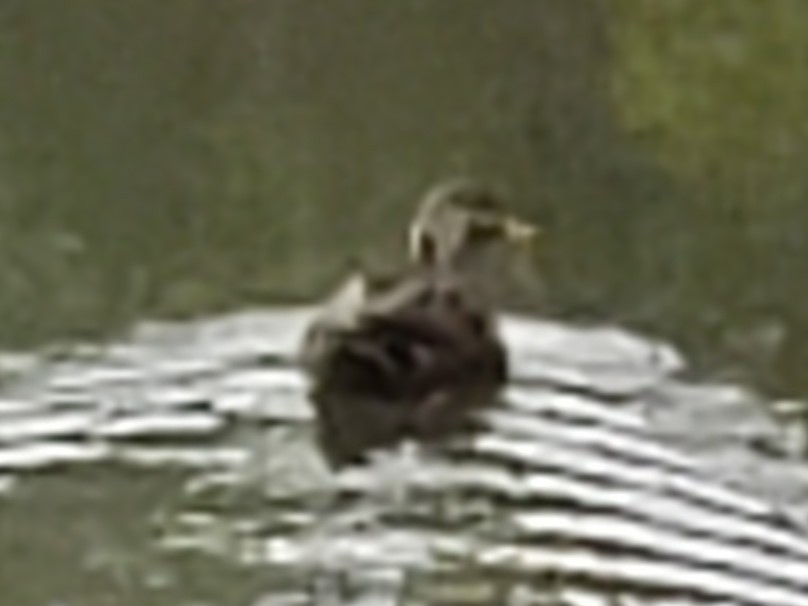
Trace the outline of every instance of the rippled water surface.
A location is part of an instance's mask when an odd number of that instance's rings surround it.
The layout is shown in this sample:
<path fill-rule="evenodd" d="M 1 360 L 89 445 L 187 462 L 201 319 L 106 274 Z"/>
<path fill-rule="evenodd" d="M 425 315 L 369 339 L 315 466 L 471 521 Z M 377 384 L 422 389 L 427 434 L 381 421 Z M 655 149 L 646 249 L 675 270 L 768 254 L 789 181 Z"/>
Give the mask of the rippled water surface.
<path fill-rule="evenodd" d="M 121 341 L 38 355 L 6 354 L 0 361 L 5 377 L 0 412 L 0 603 L 17 605 L 176 604 L 288 605 L 297 604 L 707 604 L 808 605 L 808 467 L 786 447 L 799 430 L 765 414 L 755 396 L 740 387 L 684 381 L 684 361 L 671 347 L 612 328 L 574 328 L 526 318 L 505 317 L 503 328 L 512 356 L 512 379 L 501 400 L 481 417 L 479 432 L 426 450 L 411 444 L 376 457 L 370 465 L 333 473 L 316 450 L 305 380 L 295 365 L 295 350 L 310 309 L 256 310 L 188 323 L 144 323 Z"/>

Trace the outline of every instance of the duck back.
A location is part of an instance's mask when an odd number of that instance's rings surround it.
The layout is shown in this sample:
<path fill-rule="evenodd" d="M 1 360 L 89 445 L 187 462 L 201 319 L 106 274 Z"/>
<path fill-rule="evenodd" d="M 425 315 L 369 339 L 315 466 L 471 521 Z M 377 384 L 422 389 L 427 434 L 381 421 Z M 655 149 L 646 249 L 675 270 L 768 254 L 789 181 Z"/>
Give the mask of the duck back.
<path fill-rule="evenodd" d="M 467 425 L 469 412 L 491 401 L 506 377 L 506 357 L 488 312 L 463 290 L 462 284 L 436 279 L 430 275 L 421 275 L 407 280 L 367 301 L 348 325 L 338 327 L 324 323 L 314 324 L 307 339 L 308 365 L 313 381 L 312 396 L 318 411 L 321 439 L 327 454 L 338 462 L 359 458 L 367 450 L 409 437 L 427 439 L 439 436 Z"/>

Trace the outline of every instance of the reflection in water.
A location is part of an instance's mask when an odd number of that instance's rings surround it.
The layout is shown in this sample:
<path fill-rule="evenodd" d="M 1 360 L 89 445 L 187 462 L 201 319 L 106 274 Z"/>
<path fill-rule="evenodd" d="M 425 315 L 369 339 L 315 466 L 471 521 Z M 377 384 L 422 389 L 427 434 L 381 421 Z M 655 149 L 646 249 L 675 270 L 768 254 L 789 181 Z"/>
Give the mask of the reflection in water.
<path fill-rule="evenodd" d="M 771 432 L 748 395 L 734 388 L 685 384 L 672 377 L 682 362 L 671 349 L 615 329 L 577 329 L 520 318 L 508 318 L 503 329 L 513 356 L 512 378 L 499 405 L 482 414 L 478 431 L 422 449 L 409 446 L 372 456 L 368 464 L 332 473 L 317 450 L 305 383 L 293 364 L 296 344 L 311 312 L 296 309 L 248 313 L 193 323 L 143 325 L 129 339 L 74 358 L 35 361 L 8 386 L 0 403 L 0 477 L 8 478 L 0 498 L 3 603 L 162 604 L 509 604 L 612 604 L 624 598 L 638 604 L 736 604 L 802 606 L 808 603 L 808 541 L 794 519 L 806 517 L 804 473 L 788 461 L 761 457 L 749 444 Z M 776 486 L 789 486 L 789 516 L 750 494 L 786 497 Z M 707 401 L 722 410 L 724 415 L 703 415 Z M 758 476 L 744 474 L 753 462 Z M 722 476 L 745 489 L 718 481 Z"/>

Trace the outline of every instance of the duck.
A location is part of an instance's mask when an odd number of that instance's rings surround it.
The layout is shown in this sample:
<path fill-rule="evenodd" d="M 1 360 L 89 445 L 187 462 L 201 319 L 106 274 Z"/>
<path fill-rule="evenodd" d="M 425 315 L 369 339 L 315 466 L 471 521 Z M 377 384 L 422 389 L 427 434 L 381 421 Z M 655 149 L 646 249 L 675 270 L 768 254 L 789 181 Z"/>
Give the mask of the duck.
<path fill-rule="evenodd" d="M 408 262 L 402 271 L 393 276 L 373 276 L 361 271 L 353 272 L 325 304 L 304 335 L 301 358 L 310 380 L 310 398 L 315 407 L 318 442 L 328 461 L 336 467 L 363 461 L 372 451 L 410 439 L 429 442 L 471 426 L 472 412 L 494 402 L 508 375 L 507 356 L 494 319 L 502 274 L 502 261 L 513 248 L 529 249 L 539 229 L 505 211 L 501 196 L 490 186 L 465 178 L 440 183 L 425 194 L 408 229 Z"/>

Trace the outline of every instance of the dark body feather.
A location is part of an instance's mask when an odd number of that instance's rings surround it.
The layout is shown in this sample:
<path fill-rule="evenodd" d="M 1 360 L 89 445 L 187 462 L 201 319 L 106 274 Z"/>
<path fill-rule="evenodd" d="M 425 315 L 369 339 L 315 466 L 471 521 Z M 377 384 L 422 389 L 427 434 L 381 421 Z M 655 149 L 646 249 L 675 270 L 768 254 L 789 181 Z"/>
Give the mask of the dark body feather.
<path fill-rule="evenodd" d="M 307 338 L 304 354 L 314 385 L 312 396 L 318 412 L 320 442 L 326 454 L 336 464 L 354 461 L 373 448 L 394 443 L 406 437 L 428 440 L 462 428 L 468 422 L 468 412 L 491 401 L 507 375 L 505 353 L 498 340 L 489 314 L 465 292 L 461 284 L 436 277 L 426 271 L 367 301 L 348 327 L 331 326 L 326 322 L 313 325 Z"/>

